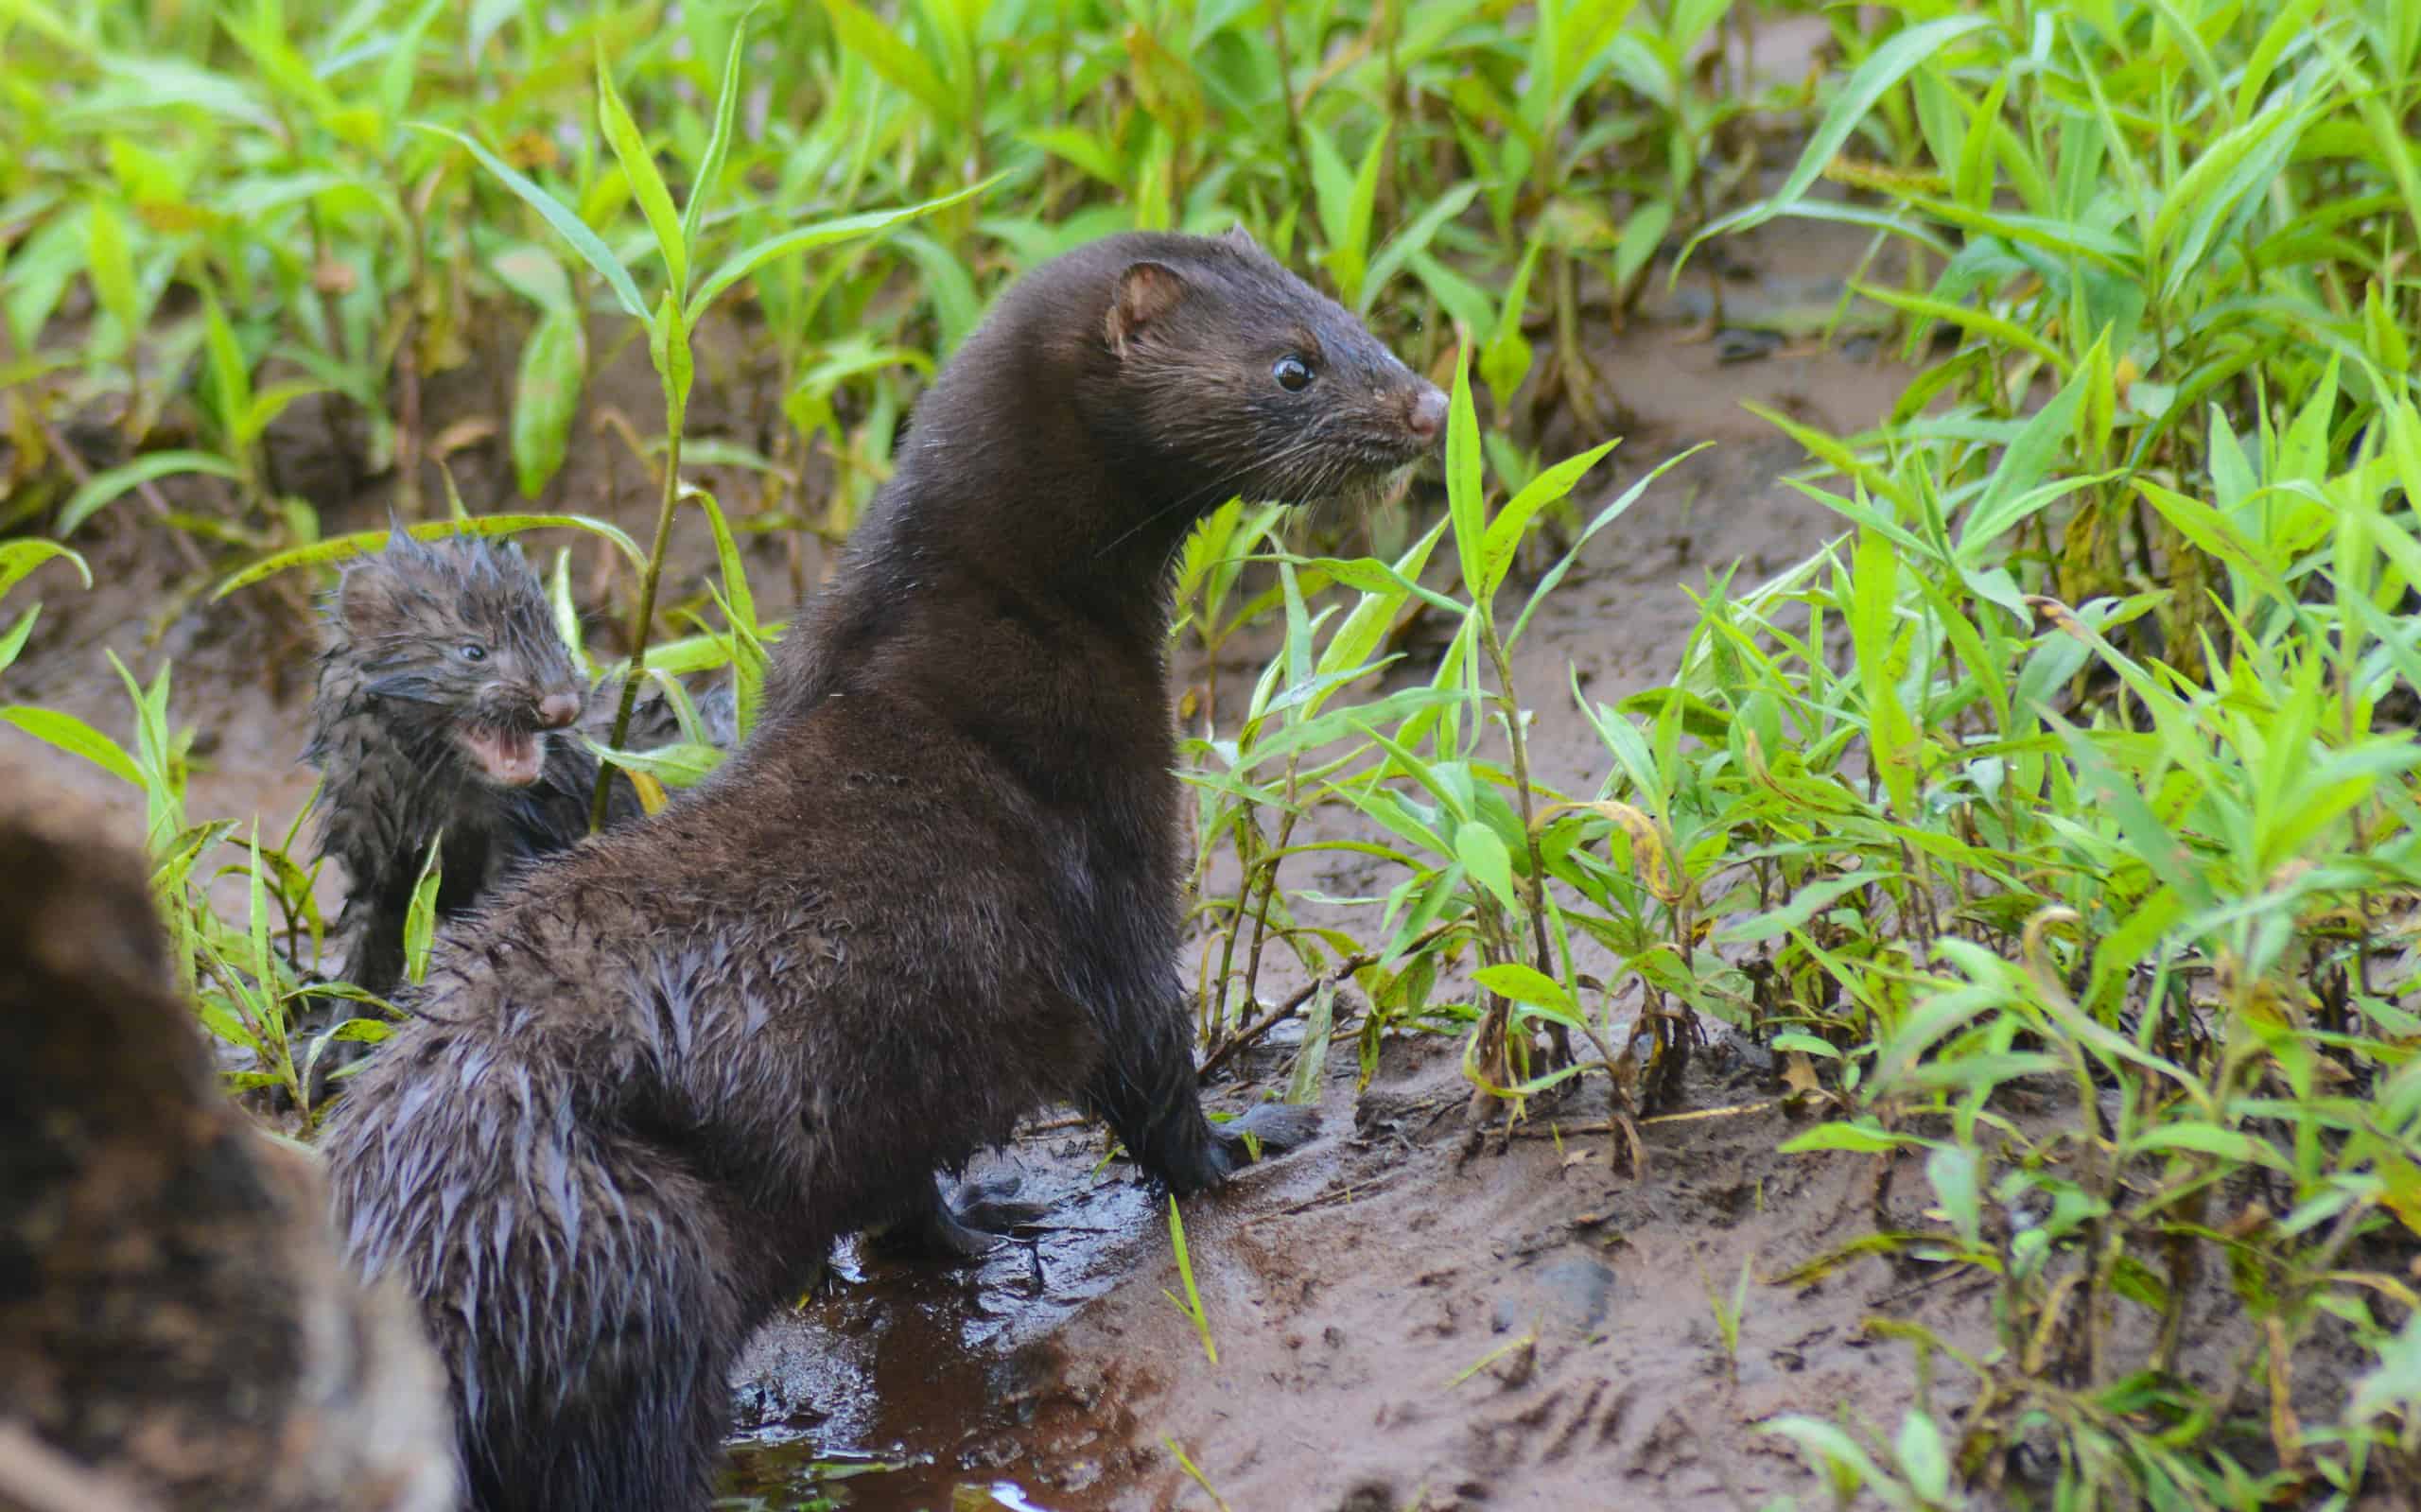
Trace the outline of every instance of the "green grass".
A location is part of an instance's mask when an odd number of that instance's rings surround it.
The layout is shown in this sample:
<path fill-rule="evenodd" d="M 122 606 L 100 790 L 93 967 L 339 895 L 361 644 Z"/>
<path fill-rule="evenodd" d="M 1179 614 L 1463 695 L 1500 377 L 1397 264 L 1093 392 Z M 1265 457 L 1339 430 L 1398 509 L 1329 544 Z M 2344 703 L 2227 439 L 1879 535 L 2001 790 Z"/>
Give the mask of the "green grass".
<path fill-rule="evenodd" d="M 615 579 L 639 670 L 740 664 L 751 701 L 766 637 L 735 541 L 760 530 L 845 535 L 886 472 L 896 418 L 1014 271 L 1107 230 L 1245 222 L 1454 391 L 1442 518 L 1375 527 L 1370 555 L 1315 555 L 1245 500 L 1213 517 L 1182 565 L 1180 644 L 1208 652 L 1258 633 L 1279 648 L 1248 687 L 1207 687 L 1188 759 L 1200 886 L 1200 1027 L 1214 1051 L 1267 1022 L 1263 962 L 1281 952 L 1325 1032 L 1349 979 L 1370 1008 L 1350 1033 L 1366 1076 L 1386 1034 L 1458 1035 L 1473 1087 L 1518 1118 L 1576 1080 L 1607 1089 L 1619 1128 L 1675 1100 L 1697 1021 L 1720 1018 L 1808 1062 L 1843 1112 L 1792 1145 L 1902 1159 L 1928 1178 L 1932 1226 L 1881 1243 L 1992 1289 L 1994 1338 L 1979 1351 L 1902 1329 L 1932 1388 L 1903 1425 L 1777 1424 L 1838 1488 L 1925 1507 L 1990 1488 L 2035 1506 L 2345 1505 L 2359 1485 L 2411 1494 L 2421 1472 L 2421 1340 L 2410 1265 L 2421 1229 L 2413 693 L 2421 685 L 2421 408 L 2408 374 L 2421 314 L 2421 9 L 2186 0 L 1884 6 L 1879 28 L 1831 9 L 1832 60 L 1803 83 L 1745 95 L 1736 43 L 1788 4 L 1019 5 L 592 6 L 558 28 L 536 5 L 0 4 L 0 398 L 11 461 L 0 514 L 0 670 L 33 636 L 23 574 L 98 517 L 131 513 L 210 587 L 324 568 L 337 552 L 262 443 L 308 396 L 362 476 L 400 469 L 403 517 L 448 529 L 413 484 L 436 443 L 422 395 L 441 374 L 487 364 L 514 374 L 505 438 L 531 516 L 583 515 L 558 480 L 583 397 L 615 343 L 644 341 L 665 399 L 662 435 L 620 433 L 658 493 L 658 527 Z M 1770 415 L 1811 457 L 1796 486 L 1839 516 L 1839 538 L 1764 584 L 1717 578 L 1670 684 L 1608 707 L 1577 686 L 1514 686 L 1511 652 L 1575 552 L 1655 480 L 1602 502 L 1594 461 L 1541 455 L 1546 418 L 1608 434 L 1611 397 L 1588 355 L 1591 299 L 1624 310 L 1654 278 L 1701 278 L 1722 235 L 1793 216 L 1864 227 L 1877 251 L 1855 289 L 1918 373 L 1881 426 L 1840 437 Z M 140 786 L 184 968 L 211 1030 L 256 1053 L 245 1081 L 300 1086 L 283 1027 L 322 930 L 292 841 L 189 818 L 165 671 L 139 685 L 131 749 L 59 711 L 10 705 L 0 716 Z M 1604 743 L 1597 782 L 1556 791 L 1529 766 L 1522 715 L 1571 698 Z M 782 395 L 769 443 L 686 435 L 688 397 L 747 366 Z M 711 537 L 716 581 L 670 643 L 657 585 L 669 536 Z M 1448 629 L 1444 654 L 1382 697 L 1369 677 L 1416 607 Z M 1307 895 L 1321 852 L 1376 864 L 1383 893 L 1359 910 Z M 127 457 L 113 466 L 74 456 L 72 418 L 101 413 Z M 716 501 L 683 476 L 693 457 L 753 478 L 752 497 Z M 199 891 L 233 854 L 251 911 L 221 921 Z M 693 746 L 628 764 L 676 785 L 709 759 Z M 1631 983 L 1647 1009 L 1630 1043 L 1606 1005 Z M 2188 1330 L 2187 1304 L 2218 1288 L 2236 1316 Z M 2034 1446 L 2051 1482 L 2011 1480 L 2015 1443 Z M 1768 140 L 1797 153 L 1777 180 L 1754 169 Z"/>

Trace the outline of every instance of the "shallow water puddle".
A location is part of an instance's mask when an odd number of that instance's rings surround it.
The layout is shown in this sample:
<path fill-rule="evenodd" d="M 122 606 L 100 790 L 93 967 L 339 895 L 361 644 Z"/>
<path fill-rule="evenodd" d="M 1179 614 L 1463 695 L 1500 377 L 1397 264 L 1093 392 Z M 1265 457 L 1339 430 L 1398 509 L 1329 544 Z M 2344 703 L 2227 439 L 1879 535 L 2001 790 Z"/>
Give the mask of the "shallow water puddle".
<path fill-rule="evenodd" d="M 721 1512 L 1090 1512 L 1109 1486 L 1109 1469 L 1085 1451 L 1123 1438 L 1085 1393 L 1066 1390 L 1059 1353 L 1047 1341 L 1056 1325 L 1134 1263 L 1128 1249 L 1165 1242 L 1151 1226 L 1156 1208 L 1131 1182 L 1090 1180 L 1084 1165 L 1029 1158 L 1020 1171 L 1027 1191 L 1053 1204 L 1049 1221 L 975 1267 L 869 1261 L 848 1245 L 836 1258 L 837 1288 L 796 1314 L 770 1326 L 750 1345 L 734 1378 L 740 1431 L 732 1440 Z M 1049 1441 L 1054 1469 L 1046 1475 L 1031 1457 L 1030 1445 Z"/>
<path fill-rule="evenodd" d="M 732 1447 L 733 1468 L 727 1479 L 728 1493 L 715 1502 L 718 1512 L 884 1512 L 910 1508 L 942 1512 L 1059 1512 L 1058 1506 L 1032 1500 L 1017 1483 L 1004 1479 L 974 1480 L 923 1461 L 901 1461 L 830 1454 L 817 1451 L 810 1440 L 778 1445 L 758 1440 L 736 1442 Z"/>

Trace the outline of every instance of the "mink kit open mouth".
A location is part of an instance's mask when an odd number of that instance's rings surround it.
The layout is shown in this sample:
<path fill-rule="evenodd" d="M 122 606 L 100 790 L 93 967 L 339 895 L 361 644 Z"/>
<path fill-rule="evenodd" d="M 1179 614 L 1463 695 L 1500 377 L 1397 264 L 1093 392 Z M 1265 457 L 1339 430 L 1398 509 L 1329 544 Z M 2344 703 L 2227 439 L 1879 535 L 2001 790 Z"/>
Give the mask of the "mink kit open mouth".
<path fill-rule="evenodd" d="M 488 781 L 499 787 L 525 788 L 540 777 L 545 762 L 545 737 L 539 732 L 481 725 L 467 725 L 457 729 L 457 740 L 478 773 Z"/>

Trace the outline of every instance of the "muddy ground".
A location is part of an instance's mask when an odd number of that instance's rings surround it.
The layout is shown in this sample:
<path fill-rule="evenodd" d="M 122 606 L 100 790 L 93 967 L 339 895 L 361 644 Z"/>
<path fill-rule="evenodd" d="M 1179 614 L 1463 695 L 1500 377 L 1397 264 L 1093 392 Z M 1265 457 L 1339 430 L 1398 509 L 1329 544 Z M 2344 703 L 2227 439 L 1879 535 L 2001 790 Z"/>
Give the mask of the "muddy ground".
<path fill-rule="evenodd" d="M 1755 1427 L 1773 1414 L 1853 1415 L 1889 1434 L 1913 1390 L 1911 1351 L 1868 1333 L 1869 1313 L 1915 1316 L 1968 1347 L 1989 1342 L 1981 1298 L 1912 1283 L 1883 1261 L 1858 1261 L 1810 1286 L 1750 1286 L 1735 1353 L 1725 1350 L 1711 1297 L 1729 1297 L 1745 1265 L 1762 1279 L 1872 1228 L 1874 1162 L 1773 1154 L 1791 1130 L 1762 1054 L 1720 1035 L 1690 1074 L 1686 1112 L 1648 1126 L 1646 1178 L 1615 1174 L 1605 1137 L 1575 1133 L 1604 1116 L 1594 1090 L 1551 1107 L 1511 1140 L 1474 1140 L 1454 1042 L 1393 1040 L 1359 1096 L 1333 1056 L 1321 1139 L 1186 1210 L 1186 1231 L 1217 1363 L 1164 1291 L 1179 1291 L 1165 1208 L 1120 1166 L 1095 1171 L 1100 1136 L 1060 1119 L 988 1162 L 1055 1201 L 1048 1223 L 972 1270 L 855 1264 L 838 1293 L 761 1337 L 742 1370 L 734 1506 L 1176 1508 L 1217 1504 L 1177 1464 L 1178 1449 L 1232 1509 L 1761 1507 L 1780 1494 L 1824 1499 L 1790 1450 Z M 1594 544 L 1518 649 L 1516 673 L 1537 713 L 1531 756 L 1542 782 L 1587 795 L 1604 778 L 1605 752 L 1566 692 L 1568 668 L 1604 703 L 1669 677 L 1697 613 L 1685 592 L 1734 561 L 1746 585 L 1802 558 L 1834 530 L 1828 515 L 1779 480 L 1802 457 L 1739 403 L 1753 398 L 1840 432 L 1872 422 L 1907 377 L 1854 339 L 1825 351 L 1791 333 L 1832 300 L 1866 245 L 1829 227 L 1792 225 L 1732 241 L 1718 335 L 1702 279 L 1651 300 L 1598 354 L 1627 443 L 1589 485 L 1594 505 L 1674 451 L 1714 441 Z M 176 720 L 199 726 L 191 815 L 259 817 L 265 837 L 284 834 L 313 786 L 298 760 L 309 684 L 307 629 L 261 597 L 186 612 L 148 643 L 174 566 L 124 510 L 85 533 L 100 585 L 88 594 L 56 565 L 31 580 L 44 623 L 0 697 L 66 708 L 126 739 L 131 721 L 106 651 L 144 674 L 173 658 Z M 636 465 L 603 439 L 581 449 L 544 502 L 644 528 L 649 507 Z M 139 837 L 140 802 L 113 779 L 0 726 L 0 767 L 110 803 Z M 380 523 L 386 484 L 344 490 L 339 469 L 315 465 L 308 433 L 286 439 L 287 484 L 320 502 L 331 531 Z M 653 392 L 636 353 L 624 351 L 591 397 L 644 416 Z M 508 503 L 500 446 L 457 453 L 457 478 L 487 508 Z M 749 435 L 741 417 L 765 399 L 740 384 L 700 400 L 700 429 Z M 1367 893 L 1377 875 L 1307 865 L 1288 885 Z M 433 413 L 478 414 L 492 391 L 468 378 L 431 398 Z M 753 547 L 761 598 L 779 600 L 780 545 Z M 690 530 L 675 570 L 692 584 L 705 566 L 704 530 Z M 1224 688 L 1249 684 L 1250 646 L 1219 669 Z M 855 1459 L 862 1473 L 823 1480 L 815 1462 Z M 1282 1042 L 1245 1071 L 1282 1073 Z M 1258 1089 L 1249 1078 L 1218 1088 L 1228 1106 Z M 1292 986 L 1273 962 L 1264 999 Z M 1924 1222 L 1904 1194 L 1893 1225 Z"/>

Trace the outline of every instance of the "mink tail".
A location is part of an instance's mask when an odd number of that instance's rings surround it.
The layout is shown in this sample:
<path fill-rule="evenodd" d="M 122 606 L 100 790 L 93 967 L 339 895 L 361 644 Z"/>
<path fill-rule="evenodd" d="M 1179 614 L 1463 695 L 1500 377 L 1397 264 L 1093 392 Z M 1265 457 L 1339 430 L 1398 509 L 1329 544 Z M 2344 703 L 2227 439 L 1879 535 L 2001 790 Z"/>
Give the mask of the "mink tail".
<path fill-rule="evenodd" d="M 355 1260 L 367 1271 L 403 1270 L 450 1379 L 463 1471 L 477 1512 L 705 1512 L 728 1399 L 728 1373 L 750 1314 L 739 1292 L 748 1270 L 714 1192 L 659 1142 L 594 1108 L 576 1109 L 567 1085 L 547 1086 L 545 1073 L 496 1074 L 496 1052 L 476 1031 L 420 1041 L 409 1055 L 381 1056 L 357 1080 L 327 1142 L 340 1222 Z"/>

